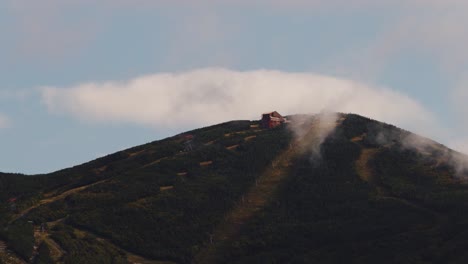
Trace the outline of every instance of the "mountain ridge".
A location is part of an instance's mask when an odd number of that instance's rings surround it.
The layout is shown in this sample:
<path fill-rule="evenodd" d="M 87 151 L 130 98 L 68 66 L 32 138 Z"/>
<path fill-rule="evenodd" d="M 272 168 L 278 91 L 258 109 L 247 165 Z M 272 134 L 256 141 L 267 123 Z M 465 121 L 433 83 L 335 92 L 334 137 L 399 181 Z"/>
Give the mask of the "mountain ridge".
<path fill-rule="evenodd" d="M 465 244 L 458 233 L 468 230 L 462 212 L 467 206 L 463 199 L 468 196 L 468 188 L 465 183 L 466 167 L 457 168 L 454 164 L 463 155 L 432 141 L 395 127 L 353 114 L 290 116 L 292 123 L 271 129 L 260 129 L 256 121 L 233 121 L 191 131 L 128 149 L 76 166 L 45 175 L 25 176 L 0 174 L 1 204 L 0 239 L 7 241 L 9 247 L 26 260 L 32 256 L 34 261 L 49 257 L 55 263 L 87 263 L 98 260 L 103 263 L 130 263 L 135 259 L 148 263 L 172 262 L 181 263 L 247 263 L 257 261 L 307 263 L 339 263 L 345 259 L 358 263 L 371 263 L 378 260 L 388 264 L 396 261 L 426 263 L 431 259 L 467 260 L 461 250 Z M 33 227 L 46 227 L 44 232 L 31 232 L 29 220 Z M 42 252 L 38 255 L 31 250 L 33 244 Z M 436 245 L 443 245 L 441 250 L 430 250 Z M 257 204 L 250 209 L 251 200 L 257 200 Z M 272 173 L 277 173 L 279 177 L 276 181 Z M 16 197 L 14 204 L 7 201 Z M 377 248 L 369 243 L 381 244 Z M 399 246 L 395 241 L 405 241 Z M 293 149 L 294 155 L 286 154 Z"/>

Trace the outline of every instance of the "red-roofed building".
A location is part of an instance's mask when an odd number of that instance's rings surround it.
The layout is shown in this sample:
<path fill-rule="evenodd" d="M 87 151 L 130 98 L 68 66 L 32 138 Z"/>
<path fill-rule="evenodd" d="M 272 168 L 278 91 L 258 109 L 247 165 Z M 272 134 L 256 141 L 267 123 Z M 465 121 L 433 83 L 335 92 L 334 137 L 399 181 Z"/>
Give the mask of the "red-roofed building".
<path fill-rule="evenodd" d="M 272 112 L 263 114 L 262 117 L 261 122 L 261 126 L 265 128 L 273 128 L 278 126 L 285 122 L 286 122 L 286 120 L 282 115 L 275 111 Z"/>

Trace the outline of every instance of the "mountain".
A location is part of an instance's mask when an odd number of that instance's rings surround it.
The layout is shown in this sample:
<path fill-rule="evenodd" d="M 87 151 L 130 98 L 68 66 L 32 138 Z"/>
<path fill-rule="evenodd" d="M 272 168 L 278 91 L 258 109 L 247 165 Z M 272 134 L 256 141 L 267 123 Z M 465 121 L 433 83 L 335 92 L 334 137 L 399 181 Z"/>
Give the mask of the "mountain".
<path fill-rule="evenodd" d="M 322 115 L 290 115 L 289 122 L 271 129 L 262 129 L 257 121 L 234 121 L 199 129 L 115 153 L 75 167 L 44 175 L 0 174 L 0 263 L 311 263 L 468 263 L 468 194 L 466 157 L 435 142 L 390 125 L 353 114 Z"/>

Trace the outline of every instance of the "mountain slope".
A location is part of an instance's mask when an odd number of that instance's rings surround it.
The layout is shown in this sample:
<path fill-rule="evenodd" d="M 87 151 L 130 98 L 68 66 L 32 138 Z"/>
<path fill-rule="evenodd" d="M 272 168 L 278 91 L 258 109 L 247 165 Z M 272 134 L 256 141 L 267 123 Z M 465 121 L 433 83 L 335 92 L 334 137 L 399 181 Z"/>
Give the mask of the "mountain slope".
<path fill-rule="evenodd" d="M 464 250 L 468 243 L 465 237 L 468 226 L 468 187 L 462 179 L 467 174 L 460 165 L 464 156 L 433 142 L 392 126 L 355 115 L 339 115 L 331 121 L 318 116 L 296 116 L 291 124 L 268 130 L 258 128 L 257 122 L 235 121 L 193 131 L 119 152 L 85 164 L 46 175 L 27 176 L 17 175 L 0 175 L 2 227 L 0 238 L 26 260 L 33 255 L 36 262 L 49 256 L 54 263 L 122 263 L 133 262 L 156 263 L 250 263 L 340 263 L 344 262 L 367 263 L 462 263 L 468 259 Z M 32 249 L 34 244 L 39 248 L 39 256 Z"/>
<path fill-rule="evenodd" d="M 454 177 L 455 171 L 445 163 L 437 164 L 439 157 L 433 158 L 425 156 L 400 144 L 409 134 L 391 127 L 367 121 L 363 129 L 367 135 L 360 140 L 355 139 L 362 136 L 361 132 L 350 133 L 359 126 L 353 116 L 349 117 L 322 146 L 321 161 L 312 166 L 309 157 L 305 156 L 295 162 L 294 169 L 278 196 L 277 201 L 250 223 L 222 254 L 221 258 L 230 263 L 285 263 L 464 263 L 468 259 L 463 249 L 466 245 L 466 202 L 468 188 Z M 380 127 L 378 131 L 390 139 L 382 145 L 369 131 Z"/>

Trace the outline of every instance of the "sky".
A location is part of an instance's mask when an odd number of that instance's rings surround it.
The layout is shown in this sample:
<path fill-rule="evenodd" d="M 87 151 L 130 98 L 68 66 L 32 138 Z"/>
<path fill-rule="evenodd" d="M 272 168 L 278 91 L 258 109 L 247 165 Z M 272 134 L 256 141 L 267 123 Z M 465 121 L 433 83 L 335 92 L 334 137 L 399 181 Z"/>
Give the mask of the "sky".
<path fill-rule="evenodd" d="M 0 171 L 31 174 L 45 173 L 72 166 L 130 147 L 156 140 L 196 128 L 236 119 L 259 119 L 261 113 L 274 110 L 287 114 L 335 111 L 360 114 L 392 124 L 436 140 L 454 149 L 468 153 L 468 27 L 468 2 L 463 0 L 245 0 L 152 0 L 80 0 L 58 1 L 0 0 Z"/>

